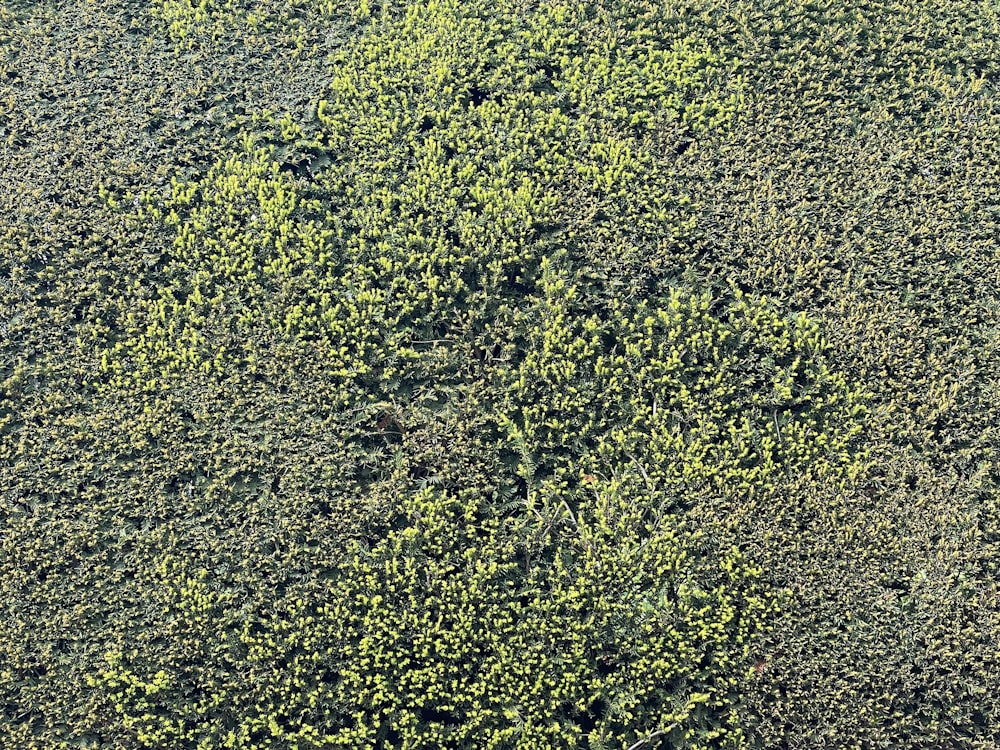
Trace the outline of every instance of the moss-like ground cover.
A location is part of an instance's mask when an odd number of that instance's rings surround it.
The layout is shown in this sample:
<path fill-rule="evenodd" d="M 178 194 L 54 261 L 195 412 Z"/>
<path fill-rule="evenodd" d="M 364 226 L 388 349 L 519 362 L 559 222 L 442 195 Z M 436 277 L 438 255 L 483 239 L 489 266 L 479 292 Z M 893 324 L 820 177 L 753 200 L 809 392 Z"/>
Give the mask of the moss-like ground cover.
<path fill-rule="evenodd" d="M 1000 505 L 997 501 L 1000 143 L 1000 8 L 966 0 L 905 1 L 393 0 L 75 0 L 56 4 L 5 0 L 0 18 L 0 746 L 15 748 L 470 748 L 995 748 L 1000 741 Z"/>

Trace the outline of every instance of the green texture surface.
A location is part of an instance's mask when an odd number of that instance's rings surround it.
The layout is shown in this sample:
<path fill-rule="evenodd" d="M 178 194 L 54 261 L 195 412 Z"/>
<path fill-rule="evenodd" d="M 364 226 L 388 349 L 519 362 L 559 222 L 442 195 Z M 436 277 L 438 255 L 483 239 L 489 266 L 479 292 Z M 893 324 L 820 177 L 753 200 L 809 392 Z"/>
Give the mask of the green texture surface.
<path fill-rule="evenodd" d="M 1000 287 L 1000 6 L 965 0 L 520 1 L 155 0 L 0 3 L 0 746 L 26 750 L 176 748 L 612 749 L 695 748 L 995 748 L 1000 742 L 1000 507 L 997 484 Z"/>

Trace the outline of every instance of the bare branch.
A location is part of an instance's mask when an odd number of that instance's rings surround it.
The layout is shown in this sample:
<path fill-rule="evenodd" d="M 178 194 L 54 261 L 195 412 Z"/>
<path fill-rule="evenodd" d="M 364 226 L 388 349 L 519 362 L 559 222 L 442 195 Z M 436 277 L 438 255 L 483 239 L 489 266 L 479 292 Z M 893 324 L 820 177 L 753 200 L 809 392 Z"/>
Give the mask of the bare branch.
<path fill-rule="evenodd" d="M 640 750 L 646 746 L 655 739 L 666 734 L 678 726 L 677 721 L 664 729 L 656 731 L 632 744 L 627 750 Z"/>

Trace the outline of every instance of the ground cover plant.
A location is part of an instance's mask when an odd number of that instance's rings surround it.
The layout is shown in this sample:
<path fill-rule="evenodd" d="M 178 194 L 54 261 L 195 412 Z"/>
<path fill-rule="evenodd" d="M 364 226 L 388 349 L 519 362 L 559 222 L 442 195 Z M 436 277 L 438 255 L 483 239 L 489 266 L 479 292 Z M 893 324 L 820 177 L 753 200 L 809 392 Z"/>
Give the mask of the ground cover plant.
<path fill-rule="evenodd" d="M 997 463 L 1000 9 L 983 2 L 480 0 L 146 0 L 33 3 L 5 0 L 0 18 L 0 745 L 13 748 L 906 748 L 995 748 L 1000 741 L 1000 515 Z"/>

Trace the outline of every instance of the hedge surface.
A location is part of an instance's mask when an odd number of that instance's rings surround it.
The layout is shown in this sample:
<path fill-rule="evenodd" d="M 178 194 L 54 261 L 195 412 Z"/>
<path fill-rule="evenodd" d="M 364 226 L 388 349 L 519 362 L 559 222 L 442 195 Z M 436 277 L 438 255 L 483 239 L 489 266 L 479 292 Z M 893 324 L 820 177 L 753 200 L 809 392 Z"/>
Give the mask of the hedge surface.
<path fill-rule="evenodd" d="M 589 0 L 388 2 L 184 0 L 6 3 L 0 9 L 0 745 L 15 748 L 876 748 L 994 748 L 1000 740 L 1000 641 L 997 381 L 1000 10 L 988 3 Z"/>

